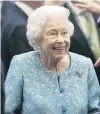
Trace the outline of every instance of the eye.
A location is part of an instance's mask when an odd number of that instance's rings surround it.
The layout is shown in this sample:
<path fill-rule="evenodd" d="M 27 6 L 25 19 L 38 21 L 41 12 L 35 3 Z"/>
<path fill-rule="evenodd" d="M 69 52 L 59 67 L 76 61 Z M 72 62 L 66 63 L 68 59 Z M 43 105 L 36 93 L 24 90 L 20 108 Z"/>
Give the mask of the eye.
<path fill-rule="evenodd" d="M 52 36 L 56 35 L 56 32 L 53 32 L 49 33 L 50 36 Z"/>
<path fill-rule="evenodd" d="M 69 32 L 66 31 L 62 32 L 62 35 L 67 35 L 68 33 Z"/>

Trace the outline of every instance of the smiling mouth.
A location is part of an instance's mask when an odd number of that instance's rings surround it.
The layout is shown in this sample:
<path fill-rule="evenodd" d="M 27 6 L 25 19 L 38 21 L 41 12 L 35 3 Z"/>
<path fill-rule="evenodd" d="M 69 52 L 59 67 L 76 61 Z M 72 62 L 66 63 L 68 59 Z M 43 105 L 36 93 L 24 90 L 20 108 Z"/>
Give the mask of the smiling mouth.
<path fill-rule="evenodd" d="M 64 50 L 65 49 L 65 45 L 64 47 L 52 47 L 52 49 L 57 50 Z"/>

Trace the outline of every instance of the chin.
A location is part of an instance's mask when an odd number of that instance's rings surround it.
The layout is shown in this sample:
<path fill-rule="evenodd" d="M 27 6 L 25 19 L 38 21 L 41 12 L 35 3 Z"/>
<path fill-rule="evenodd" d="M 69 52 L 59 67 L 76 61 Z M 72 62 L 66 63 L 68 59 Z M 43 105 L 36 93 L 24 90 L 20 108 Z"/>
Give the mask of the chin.
<path fill-rule="evenodd" d="M 54 58 L 57 60 L 63 59 L 62 58 L 66 55 L 64 54 L 60 54 L 58 55 L 54 55 Z"/>
<path fill-rule="evenodd" d="M 66 51 L 51 51 L 53 52 L 49 53 L 49 57 L 53 59 L 53 60 L 57 60 L 57 61 L 61 59 L 66 55 Z"/>

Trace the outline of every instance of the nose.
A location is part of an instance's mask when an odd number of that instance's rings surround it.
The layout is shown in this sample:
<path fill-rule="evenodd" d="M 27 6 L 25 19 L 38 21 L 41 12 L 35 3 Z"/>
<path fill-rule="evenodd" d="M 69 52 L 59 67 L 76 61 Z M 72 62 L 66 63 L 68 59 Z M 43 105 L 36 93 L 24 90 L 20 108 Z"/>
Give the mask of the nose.
<path fill-rule="evenodd" d="M 59 43 L 63 43 L 64 41 L 64 39 L 60 33 L 59 32 L 57 39 L 58 44 Z"/>

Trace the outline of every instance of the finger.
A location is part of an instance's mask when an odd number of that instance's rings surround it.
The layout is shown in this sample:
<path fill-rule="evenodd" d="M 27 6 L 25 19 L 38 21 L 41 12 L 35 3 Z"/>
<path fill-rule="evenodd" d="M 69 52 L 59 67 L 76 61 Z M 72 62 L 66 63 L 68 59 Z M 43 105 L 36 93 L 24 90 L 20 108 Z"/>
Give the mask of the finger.
<path fill-rule="evenodd" d="M 100 65 L 100 59 L 98 59 L 94 65 L 94 67 L 99 67 Z"/>
<path fill-rule="evenodd" d="M 72 0 L 72 3 L 76 4 L 74 3 L 83 4 L 87 4 L 87 2 L 86 1 L 78 0 Z"/>
<path fill-rule="evenodd" d="M 75 4 L 76 7 L 84 8 L 87 9 L 89 7 L 87 5 L 81 4 Z"/>

